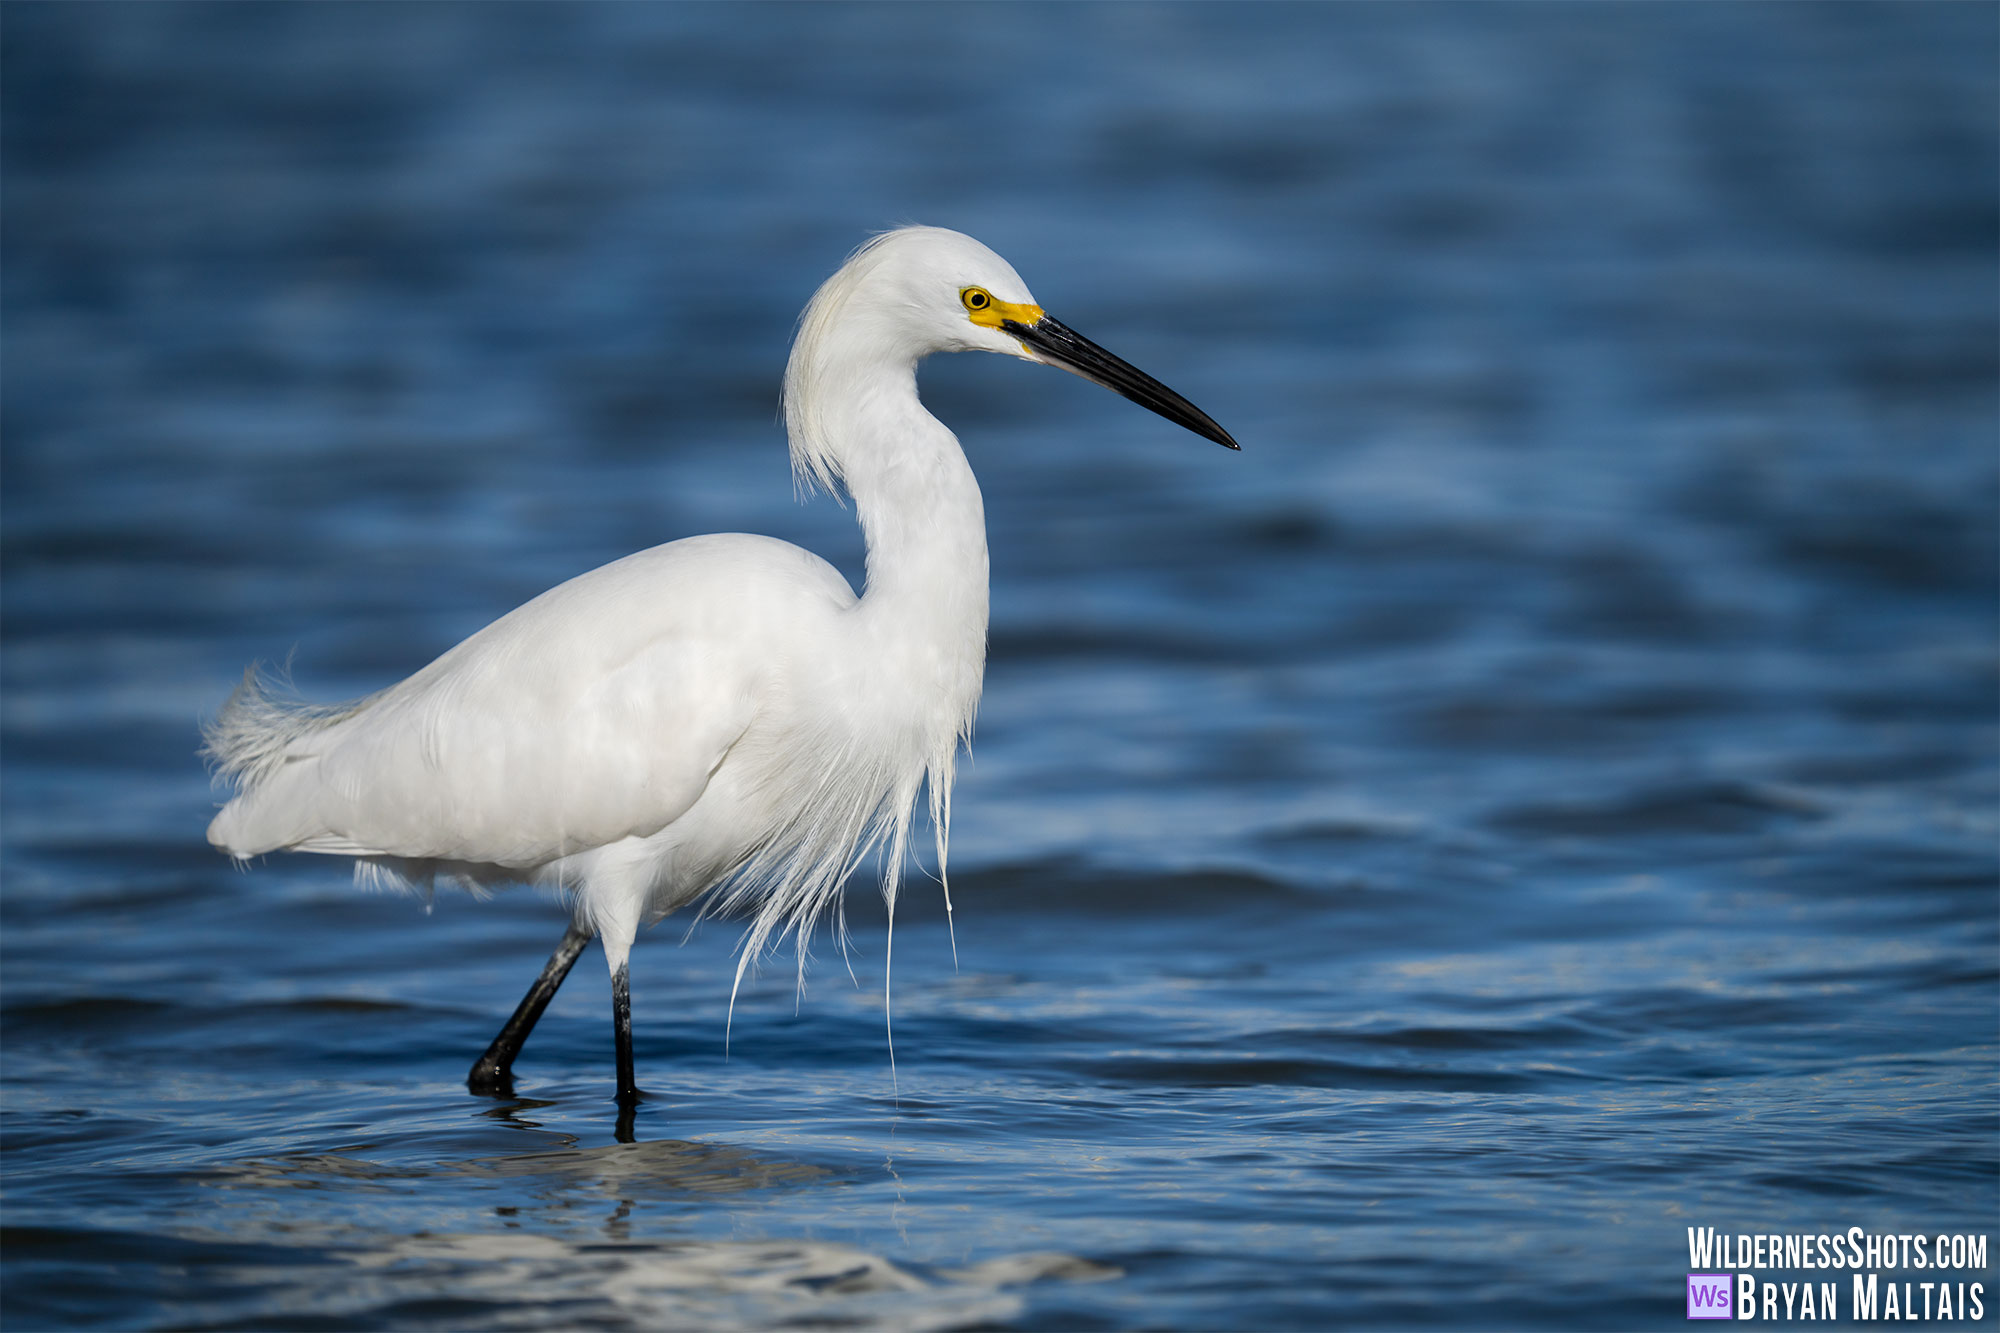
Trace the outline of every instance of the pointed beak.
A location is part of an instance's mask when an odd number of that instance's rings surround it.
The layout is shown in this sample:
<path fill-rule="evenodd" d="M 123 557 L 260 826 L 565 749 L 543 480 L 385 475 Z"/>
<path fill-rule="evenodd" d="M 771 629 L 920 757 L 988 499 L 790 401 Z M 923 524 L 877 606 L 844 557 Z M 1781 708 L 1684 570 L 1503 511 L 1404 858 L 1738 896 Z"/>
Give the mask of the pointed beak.
<path fill-rule="evenodd" d="M 1005 318 L 1000 327 L 1035 353 L 1037 359 L 1087 378 L 1210 440 L 1236 451 L 1241 448 L 1217 422 L 1176 392 L 1045 314 L 1029 323 Z"/>

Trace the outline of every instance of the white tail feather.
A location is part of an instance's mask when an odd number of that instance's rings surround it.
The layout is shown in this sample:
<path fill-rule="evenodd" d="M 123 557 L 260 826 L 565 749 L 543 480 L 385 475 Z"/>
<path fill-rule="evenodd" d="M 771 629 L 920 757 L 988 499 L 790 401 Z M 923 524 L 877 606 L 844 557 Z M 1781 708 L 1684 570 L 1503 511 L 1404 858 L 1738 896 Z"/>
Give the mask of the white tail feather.
<path fill-rule="evenodd" d="M 217 776 L 233 783 L 241 794 L 264 783 L 308 738 L 364 710 L 377 696 L 328 705 L 311 704 L 298 697 L 288 678 L 252 663 L 216 716 L 202 727 L 204 746 L 200 754 L 210 762 Z"/>

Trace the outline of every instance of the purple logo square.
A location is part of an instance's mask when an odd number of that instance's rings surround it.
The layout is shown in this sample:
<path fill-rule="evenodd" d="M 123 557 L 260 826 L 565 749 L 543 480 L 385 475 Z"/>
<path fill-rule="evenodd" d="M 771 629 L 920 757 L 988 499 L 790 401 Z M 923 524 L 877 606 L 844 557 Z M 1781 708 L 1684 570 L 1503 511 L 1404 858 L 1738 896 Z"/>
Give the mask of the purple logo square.
<path fill-rule="evenodd" d="M 1686 1317 L 1690 1320 L 1733 1319 L 1733 1274 L 1695 1274 L 1691 1273 L 1687 1275 L 1686 1296 L 1687 1306 Z"/>

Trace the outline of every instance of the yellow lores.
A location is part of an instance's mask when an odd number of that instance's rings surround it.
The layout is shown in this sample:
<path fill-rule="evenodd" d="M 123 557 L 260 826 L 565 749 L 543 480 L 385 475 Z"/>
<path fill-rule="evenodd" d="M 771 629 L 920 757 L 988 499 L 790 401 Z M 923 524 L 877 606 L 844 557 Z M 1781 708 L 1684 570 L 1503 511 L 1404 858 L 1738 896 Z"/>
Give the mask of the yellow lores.
<path fill-rule="evenodd" d="M 1043 308 L 1032 304 L 1016 304 L 997 300 L 985 288 L 971 286 L 961 289 L 961 299 L 972 323 L 999 331 L 1007 321 L 1033 328 L 1044 316 Z"/>

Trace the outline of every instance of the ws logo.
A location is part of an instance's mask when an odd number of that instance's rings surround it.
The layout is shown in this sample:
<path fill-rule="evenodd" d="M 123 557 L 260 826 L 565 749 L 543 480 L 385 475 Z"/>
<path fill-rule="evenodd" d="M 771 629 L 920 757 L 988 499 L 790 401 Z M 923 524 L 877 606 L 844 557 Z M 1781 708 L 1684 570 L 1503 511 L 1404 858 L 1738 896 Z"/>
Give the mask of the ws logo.
<path fill-rule="evenodd" d="M 1732 1319 L 1733 1274 L 1688 1274 L 1686 1290 L 1686 1317 L 1691 1320 L 1702 1319 Z"/>

